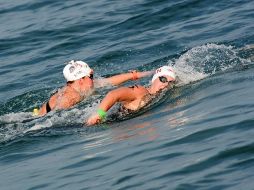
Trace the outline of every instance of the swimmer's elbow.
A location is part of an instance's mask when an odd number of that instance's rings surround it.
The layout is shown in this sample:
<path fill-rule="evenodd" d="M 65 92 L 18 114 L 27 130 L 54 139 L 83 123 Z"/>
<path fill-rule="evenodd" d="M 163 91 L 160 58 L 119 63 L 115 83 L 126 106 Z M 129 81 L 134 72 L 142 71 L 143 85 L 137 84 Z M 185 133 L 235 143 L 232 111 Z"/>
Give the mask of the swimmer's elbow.
<path fill-rule="evenodd" d="M 108 93 L 106 97 L 108 100 L 108 101 L 113 102 L 118 102 L 120 98 L 119 94 L 115 91 L 112 91 L 108 92 Z"/>

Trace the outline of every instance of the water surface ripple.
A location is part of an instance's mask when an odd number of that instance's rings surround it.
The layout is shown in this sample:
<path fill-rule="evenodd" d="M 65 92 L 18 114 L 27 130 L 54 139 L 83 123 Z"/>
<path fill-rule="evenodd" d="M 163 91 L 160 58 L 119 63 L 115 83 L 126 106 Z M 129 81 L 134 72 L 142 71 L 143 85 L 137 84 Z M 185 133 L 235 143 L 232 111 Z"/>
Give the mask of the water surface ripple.
<path fill-rule="evenodd" d="M 77 0 L 72 1 L 28 0 L 21 1 L 13 0 L 0 3 L 0 93 L 0 189 L 103 189 L 147 189 L 209 189 L 252 190 L 254 185 L 253 169 L 254 159 L 254 106 L 253 102 L 254 70 L 254 8 L 252 0 L 210 1 L 205 0 L 151 1 L 139 0 L 123 1 L 103 0 L 99 1 Z M 72 59 L 79 59 L 87 62 L 95 71 L 95 77 L 105 77 L 131 70 L 151 70 L 163 65 L 173 65 L 179 79 L 176 87 L 164 92 L 153 102 L 138 113 L 124 117 L 114 117 L 114 109 L 109 113 L 113 115 L 105 123 L 89 128 L 82 123 L 94 111 L 102 98 L 112 87 L 98 90 L 98 93 L 70 109 L 51 113 L 42 118 L 31 117 L 31 111 L 34 107 L 39 106 L 55 91 L 65 84 L 62 74 L 63 64 Z M 135 83 L 145 85 L 150 83 L 150 77 Z"/>

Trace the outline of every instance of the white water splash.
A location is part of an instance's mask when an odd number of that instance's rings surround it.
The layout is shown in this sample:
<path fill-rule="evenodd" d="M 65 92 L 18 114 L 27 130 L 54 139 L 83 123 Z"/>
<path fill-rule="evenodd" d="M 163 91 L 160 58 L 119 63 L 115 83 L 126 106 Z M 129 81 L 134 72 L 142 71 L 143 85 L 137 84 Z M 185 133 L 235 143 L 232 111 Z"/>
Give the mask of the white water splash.
<path fill-rule="evenodd" d="M 68 110 L 54 111 L 51 112 L 44 117 L 33 117 L 31 112 L 10 113 L 0 116 L 0 121 L 1 125 L 0 130 L 0 142 L 6 142 L 25 135 L 27 133 L 39 131 L 53 127 L 58 127 L 73 126 L 83 124 L 85 124 L 85 120 L 95 111 L 98 105 L 98 101 L 91 104 L 93 105 L 83 108 L 73 108 Z"/>
<path fill-rule="evenodd" d="M 33 118 L 32 113 L 28 112 L 20 112 L 18 113 L 11 113 L 0 116 L 0 123 L 7 123 L 22 122 L 28 119 L 29 119 Z"/>
<path fill-rule="evenodd" d="M 85 120 L 95 111 L 97 106 L 98 106 L 98 102 L 94 102 L 90 107 L 80 108 L 75 108 L 68 110 L 63 110 L 59 112 L 50 112 L 49 116 L 47 116 L 47 119 L 42 121 L 38 121 L 30 128 L 25 131 L 26 132 L 34 131 L 49 128 L 53 126 L 66 126 L 78 124 L 85 124 Z"/>
<path fill-rule="evenodd" d="M 192 48 L 175 60 L 169 60 L 167 64 L 173 65 L 179 79 L 179 85 L 182 85 L 199 80 L 214 74 L 219 71 L 224 71 L 228 69 L 244 63 L 247 61 L 237 56 L 237 51 L 231 46 L 220 45 L 214 44 L 208 44 Z"/>

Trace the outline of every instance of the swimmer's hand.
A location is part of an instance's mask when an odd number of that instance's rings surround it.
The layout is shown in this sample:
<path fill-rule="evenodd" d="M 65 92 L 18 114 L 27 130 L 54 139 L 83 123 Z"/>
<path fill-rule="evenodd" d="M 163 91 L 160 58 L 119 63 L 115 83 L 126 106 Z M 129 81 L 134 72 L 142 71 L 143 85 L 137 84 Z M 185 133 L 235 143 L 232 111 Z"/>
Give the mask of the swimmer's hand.
<path fill-rule="evenodd" d="M 94 125 L 98 123 L 100 123 L 101 119 L 99 115 L 97 114 L 93 114 L 95 115 L 90 116 L 86 122 L 87 125 L 89 126 Z"/>

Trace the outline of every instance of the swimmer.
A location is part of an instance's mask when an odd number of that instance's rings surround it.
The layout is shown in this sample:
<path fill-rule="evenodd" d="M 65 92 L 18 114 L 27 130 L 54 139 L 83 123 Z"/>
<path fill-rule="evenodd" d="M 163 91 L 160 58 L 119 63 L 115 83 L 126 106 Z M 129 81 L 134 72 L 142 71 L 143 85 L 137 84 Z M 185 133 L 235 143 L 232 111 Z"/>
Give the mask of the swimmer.
<path fill-rule="evenodd" d="M 88 65 L 88 64 L 82 61 L 76 61 L 72 60 L 64 67 L 63 72 L 64 77 L 67 81 L 67 84 L 50 97 L 48 101 L 44 104 L 42 106 L 39 110 L 34 108 L 34 115 L 43 116 L 49 112 L 53 110 L 67 109 L 75 105 L 83 100 L 92 94 L 95 88 L 103 87 L 109 85 L 118 85 L 129 80 L 134 80 L 151 75 L 153 73 L 152 71 L 142 72 L 133 71 L 129 73 L 120 74 L 108 78 L 98 79 L 93 79 L 93 71 Z"/>
<path fill-rule="evenodd" d="M 154 77 L 153 75 L 151 86 L 146 88 L 146 87 L 140 85 L 136 85 L 131 87 L 122 87 L 115 89 L 111 91 L 104 97 L 99 106 L 97 112 L 90 116 L 86 122 L 87 125 L 93 125 L 99 123 L 105 119 L 108 110 L 114 105 L 118 102 L 120 102 L 122 107 L 127 110 L 135 111 L 146 105 L 150 97 L 155 95 L 162 90 L 166 88 L 172 88 L 176 80 L 176 76 L 174 71 L 172 67 L 168 66 L 164 66 L 159 68 L 155 71 Z"/>

